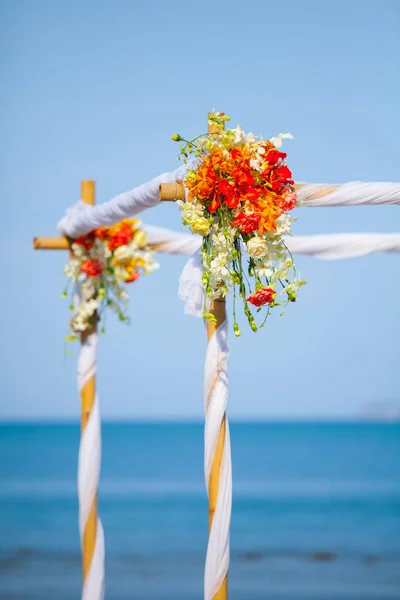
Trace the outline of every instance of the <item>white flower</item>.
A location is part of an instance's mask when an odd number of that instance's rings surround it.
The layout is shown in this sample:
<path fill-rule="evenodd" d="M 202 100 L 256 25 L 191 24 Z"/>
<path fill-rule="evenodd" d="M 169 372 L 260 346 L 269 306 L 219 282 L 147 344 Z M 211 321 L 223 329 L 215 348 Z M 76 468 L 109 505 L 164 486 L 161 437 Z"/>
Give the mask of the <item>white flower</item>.
<path fill-rule="evenodd" d="M 268 248 L 266 240 L 258 236 L 251 238 L 247 243 L 247 251 L 250 256 L 256 258 L 261 258 L 265 256 L 268 252 Z"/>
<path fill-rule="evenodd" d="M 255 137 L 253 133 L 251 133 L 251 132 L 247 134 L 246 139 L 247 143 L 251 143 L 255 141 Z"/>
<path fill-rule="evenodd" d="M 83 319 L 78 317 L 78 316 L 73 319 L 73 320 L 71 324 L 71 329 L 75 332 L 83 331 L 87 328 L 88 322 Z"/>
<path fill-rule="evenodd" d="M 71 247 L 73 253 L 75 257 L 79 258 L 83 257 L 86 253 L 86 252 L 85 248 L 81 245 L 79 244 L 73 243 Z"/>
<path fill-rule="evenodd" d="M 131 260 L 133 252 L 133 250 L 130 244 L 129 245 L 125 245 L 117 247 L 114 251 L 114 257 L 116 261 L 120 264 L 124 264 L 123 263 Z"/>
<path fill-rule="evenodd" d="M 288 216 L 290 215 L 284 214 L 281 215 L 281 216 L 276 219 L 275 223 L 277 227 L 276 232 L 276 234 L 281 236 L 283 235 L 287 235 L 291 233 L 291 228 L 292 218 Z"/>
<path fill-rule="evenodd" d="M 177 202 L 181 212 L 181 218 L 184 225 L 191 224 L 193 220 L 194 220 L 203 215 L 204 207 L 200 203 L 195 201 L 194 202 L 178 201 Z"/>
<path fill-rule="evenodd" d="M 219 277 L 223 278 L 229 276 L 229 271 L 226 264 L 229 264 L 229 257 L 228 253 L 220 253 L 213 258 L 210 263 L 210 268 L 211 274 L 215 277 Z"/>
<path fill-rule="evenodd" d="M 228 240 L 225 236 L 223 231 L 221 231 L 217 225 L 213 225 L 211 232 L 212 234 L 212 238 L 213 246 L 217 252 L 227 252 L 232 245 L 234 240 L 234 232 L 231 227 L 228 231 Z M 227 230 L 224 231 L 227 232 Z"/>
<path fill-rule="evenodd" d="M 297 292 L 303 285 L 307 284 L 307 281 L 298 278 L 294 278 L 290 283 L 286 285 L 283 291 L 289 294 L 292 294 Z"/>
<path fill-rule="evenodd" d="M 272 277 L 273 273 L 272 264 L 270 261 L 262 262 L 264 261 L 258 261 L 255 265 L 255 270 L 256 274 L 260 277 L 264 277 L 268 278 Z"/>
<path fill-rule="evenodd" d="M 261 156 L 260 156 L 256 158 L 252 158 L 250 161 L 250 164 L 251 168 L 258 171 L 258 172 L 262 172 L 264 170 L 263 165 L 264 162 Z"/>
<path fill-rule="evenodd" d="M 247 139 L 247 137 L 245 133 L 240 126 L 239 124 L 236 129 L 231 130 L 235 137 L 234 140 L 234 145 L 242 145 L 246 143 Z"/>
<path fill-rule="evenodd" d="M 64 269 L 64 274 L 68 277 L 72 278 L 75 282 L 80 272 L 80 261 L 79 261 L 75 259 L 71 259 Z"/>
<path fill-rule="evenodd" d="M 93 298 L 89 300 L 80 304 L 78 310 L 78 315 L 82 317 L 88 317 L 92 316 L 97 309 L 99 305 L 99 301 Z"/>
<path fill-rule="evenodd" d="M 274 137 L 271 138 L 270 141 L 276 148 L 280 148 L 281 147 L 283 142 L 281 141 L 284 139 L 293 139 L 293 138 L 292 134 L 288 133 L 282 134 L 284 133 L 280 133 L 278 136 Z"/>
<path fill-rule="evenodd" d="M 159 263 L 156 262 L 152 260 L 152 261 L 145 264 L 144 271 L 145 275 L 147 275 L 159 269 L 160 267 Z"/>

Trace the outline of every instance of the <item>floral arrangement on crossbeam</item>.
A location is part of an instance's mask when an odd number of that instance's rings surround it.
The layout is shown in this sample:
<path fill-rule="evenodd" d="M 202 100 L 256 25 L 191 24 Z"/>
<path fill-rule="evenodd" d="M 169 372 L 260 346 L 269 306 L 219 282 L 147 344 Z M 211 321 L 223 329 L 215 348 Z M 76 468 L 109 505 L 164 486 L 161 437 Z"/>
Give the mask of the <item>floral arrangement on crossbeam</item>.
<path fill-rule="evenodd" d="M 200 135 L 190 141 L 177 134 L 172 135 L 173 140 L 181 143 L 179 156 L 186 163 L 191 155 L 197 158 L 192 168 L 188 169 L 185 182 L 188 192 L 187 201 L 179 201 L 183 224 L 189 226 L 192 232 L 203 236 L 201 255 L 203 271 L 203 283 L 208 299 L 221 299 L 233 290 L 234 333 L 239 336 L 240 332 L 236 316 L 236 305 L 237 293 L 242 298 L 244 311 L 253 332 L 264 325 L 273 308 L 280 307 L 282 315 L 287 305 L 296 301 L 297 291 L 306 282 L 300 278 L 283 236 L 290 234 L 292 224 L 296 219 L 288 214 L 295 208 L 297 201 L 292 174 L 286 163 L 286 154 L 280 150 L 284 138 L 293 139 L 292 134 L 281 134 L 268 140 L 244 132 L 239 126 L 234 129 L 225 128 L 225 124 L 230 118 L 222 113 L 214 112 L 209 115 L 209 124 L 213 125 L 214 132 Z M 258 327 L 249 305 L 256 307 L 258 313 L 265 307 L 267 313 Z M 207 319 L 214 318 L 205 307 L 203 316 Z M 248 255 L 247 266 L 244 265 L 244 252 Z"/>
<path fill-rule="evenodd" d="M 115 225 L 100 228 L 74 240 L 71 246 L 70 259 L 64 270 L 69 282 L 61 297 L 67 298 L 69 285 L 72 281 L 69 310 L 74 313 L 70 323 L 70 334 L 66 337 L 66 341 L 75 341 L 78 335 L 89 329 L 99 322 L 103 322 L 100 331 L 104 332 L 104 317 L 107 308 L 111 309 L 121 321 L 130 322 L 127 314 L 128 304 L 128 295 L 124 285 L 136 281 L 142 273 L 146 275 L 157 269 L 159 265 L 154 260 L 154 254 L 148 245 L 146 233 L 140 228 L 141 224 L 137 219 L 126 219 Z"/>

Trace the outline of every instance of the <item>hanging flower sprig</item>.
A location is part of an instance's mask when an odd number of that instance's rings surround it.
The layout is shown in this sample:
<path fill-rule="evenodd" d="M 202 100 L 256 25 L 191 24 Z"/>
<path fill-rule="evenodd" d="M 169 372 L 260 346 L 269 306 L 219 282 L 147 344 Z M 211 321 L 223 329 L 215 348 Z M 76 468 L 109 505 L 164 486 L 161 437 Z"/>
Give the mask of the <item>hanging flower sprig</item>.
<path fill-rule="evenodd" d="M 76 341 L 77 336 L 97 323 L 102 322 L 101 331 L 104 331 L 104 317 L 107 308 L 111 309 L 121 321 L 130 322 L 127 314 L 128 306 L 128 295 L 124 284 L 136 281 L 142 273 L 146 275 L 159 268 L 148 245 L 146 233 L 141 229 L 139 220 L 126 219 L 116 225 L 97 229 L 75 240 L 72 245 L 70 259 L 64 270 L 69 281 L 62 297 L 67 299 L 69 283 L 73 283 L 70 298 L 70 310 L 73 314 L 70 323 L 70 332 L 65 341 Z"/>
<path fill-rule="evenodd" d="M 193 233 L 203 236 L 201 255 L 203 270 L 203 282 L 207 297 L 211 299 L 223 298 L 232 291 L 234 298 L 234 335 L 240 335 L 236 317 L 236 301 L 238 294 L 243 302 L 244 312 L 253 331 L 263 326 L 272 309 L 279 306 L 281 315 L 289 303 L 295 302 L 299 288 L 306 283 L 297 273 L 292 256 L 285 243 L 284 236 L 291 234 L 291 225 L 296 219 L 289 214 L 296 206 L 297 201 L 292 174 L 286 163 L 287 154 L 280 150 L 284 138 L 292 139 L 292 134 L 281 134 L 268 140 L 244 132 L 239 125 L 236 129 L 225 128 L 225 122 L 231 118 L 215 111 L 209 115 L 209 123 L 213 124 L 215 132 L 202 134 L 190 141 L 177 134 L 172 135 L 173 140 L 181 143 L 179 158 L 186 162 L 190 156 L 198 157 L 193 167 L 187 171 L 185 184 L 188 189 L 188 201 L 179 201 L 182 221 Z M 258 312 L 266 308 L 264 320 L 257 326 L 250 307 L 255 307 Z M 211 318 L 205 307 L 204 318 Z"/>

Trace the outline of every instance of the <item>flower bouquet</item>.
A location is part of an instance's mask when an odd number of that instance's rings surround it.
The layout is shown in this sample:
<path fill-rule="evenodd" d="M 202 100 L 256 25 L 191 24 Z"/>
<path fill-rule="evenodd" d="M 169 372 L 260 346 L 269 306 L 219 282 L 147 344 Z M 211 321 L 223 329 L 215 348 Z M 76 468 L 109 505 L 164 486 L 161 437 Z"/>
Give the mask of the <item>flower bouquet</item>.
<path fill-rule="evenodd" d="M 201 259 L 203 270 L 203 283 L 208 299 L 221 299 L 233 290 L 234 333 L 239 337 L 240 333 L 236 317 L 236 306 L 237 294 L 241 297 L 249 324 L 253 331 L 257 331 L 258 327 L 249 305 L 255 306 L 258 312 L 266 308 L 265 318 L 259 326 L 263 326 L 273 307 L 281 307 L 281 315 L 289 303 L 295 301 L 298 289 L 305 283 L 297 274 L 292 255 L 285 244 L 284 235 L 290 234 L 291 224 L 296 220 L 288 214 L 295 208 L 297 200 L 291 171 L 286 164 L 286 154 L 280 150 L 284 138 L 293 139 L 291 134 L 282 134 L 268 140 L 244 132 L 239 126 L 233 129 L 223 127 L 230 117 L 214 112 L 209 115 L 209 124 L 213 125 L 214 132 L 201 135 L 190 141 L 177 134 L 171 136 L 174 141 L 181 142 L 180 155 L 186 163 L 191 155 L 197 158 L 187 172 L 185 184 L 188 190 L 187 201 L 179 201 L 183 224 L 189 226 L 192 232 L 203 236 Z M 203 317 L 212 318 L 205 307 Z"/>
<path fill-rule="evenodd" d="M 74 314 L 70 322 L 70 334 L 65 341 L 73 341 L 77 339 L 77 335 L 89 329 L 104 318 L 105 309 L 109 308 L 116 313 L 120 321 L 129 321 L 127 314 L 128 304 L 128 296 L 124 284 L 136 281 L 142 273 L 146 275 L 159 268 L 147 243 L 147 235 L 141 228 L 138 220 L 126 219 L 110 227 L 102 227 L 74 240 L 71 249 L 70 259 L 64 270 L 65 274 L 73 285 L 69 308 Z M 68 284 L 61 297 L 68 298 Z M 100 331 L 104 332 L 104 321 Z"/>

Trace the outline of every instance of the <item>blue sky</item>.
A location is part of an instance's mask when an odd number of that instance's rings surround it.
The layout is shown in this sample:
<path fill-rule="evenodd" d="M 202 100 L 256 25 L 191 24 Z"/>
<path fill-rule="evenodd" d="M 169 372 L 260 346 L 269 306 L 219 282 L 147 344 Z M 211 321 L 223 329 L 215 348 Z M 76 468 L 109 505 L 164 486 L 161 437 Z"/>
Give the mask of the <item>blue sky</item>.
<path fill-rule="evenodd" d="M 398 2 L 268 2 L 205 1 L 195 6 L 184 1 L 79 1 L 3 0 L 0 6 L 0 111 L 2 138 L 0 193 L 2 207 L 1 264 L 1 347 L 0 418 L 76 418 L 80 411 L 75 379 L 76 355 L 64 358 L 63 342 L 69 316 L 61 297 L 65 252 L 33 252 L 32 237 L 55 234 L 57 221 L 69 205 L 78 199 L 81 179 L 96 179 L 98 203 L 175 166 L 177 148 L 169 137 L 175 130 L 189 136 L 204 131 L 207 111 L 214 107 L 227 113 L 246 130 L 269 137 L 290 130 L 296 139 L 286 145 L 291 167 L 298 182 L 393 181 L 399 180 L 399 51 L 398 32 L 400 9 Z M 229 414 L 234 418 L 357 416 L 370 401 L 399 402 L 398 369 L 400 255 L 377 255 L 344 261 L 326 262 L 297 257 L 300 272 L 311 282 L 284 317 L 275 316 L 258 335 L 249 331 L 231 341 Z M 185 258 L 161 256 L 161 271 L 130 287 L 132 324 L 129 328 L 110 319 L 107 334 L 101 338 L 98 382 L 104 418 L 197 418 L 202 416 L 202 383 L 205 337 L 201 321 L 185 316 L 177 294 L 177 282 Z M 400 230 L 399 207 L 349 208 L 345 209 L 299 209 L 295 234 L 341 232 L 391 232 Z M 145 222 L 182 230 L 177 208 L 169 204 L 143 214 Z"/>

